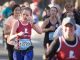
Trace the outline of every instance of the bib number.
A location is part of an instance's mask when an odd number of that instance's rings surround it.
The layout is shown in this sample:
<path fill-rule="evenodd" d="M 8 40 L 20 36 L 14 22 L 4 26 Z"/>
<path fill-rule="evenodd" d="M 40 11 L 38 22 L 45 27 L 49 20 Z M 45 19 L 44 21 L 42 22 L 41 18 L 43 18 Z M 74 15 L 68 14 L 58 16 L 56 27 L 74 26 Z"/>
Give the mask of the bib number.
<path fill-rule="evenodd" d="M 21 50 L 25 50 L 31 46 L 32 46 L 31 40 L 27 39 L 20 39 L 17 45 L 18 49 Z"/>
<path fill-rule="evenodd" d="M 53 36 L 54 32 L 50 32 L 49 35 L 49 40 L 53 40 Z"/>

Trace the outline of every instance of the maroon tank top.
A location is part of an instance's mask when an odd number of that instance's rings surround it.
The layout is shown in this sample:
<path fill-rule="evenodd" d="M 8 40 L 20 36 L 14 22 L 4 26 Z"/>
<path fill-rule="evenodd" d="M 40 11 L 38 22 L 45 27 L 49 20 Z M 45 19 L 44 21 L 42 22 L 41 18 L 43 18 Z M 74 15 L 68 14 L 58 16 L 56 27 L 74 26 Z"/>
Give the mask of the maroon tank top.
<path fill-rule="evenodd" d="M 76 43 L 74 45 L 70 45 L 66 43 L 64 38 L 62 36 L 60 40 L 59 39 L 60 43 L 60 47 L 59 50 L 57 54 L 59 54 L 57 56 L 58 60 L 80 60 L 80 41 L 77 37 L 76 39 Z"/>
<path fill-rule="evenodd" d="M 31 33 L 32 27 L 30 23 L 25 24 L 27 25 L 22 25 L 20 21 L 19 22 L 19 27 L 18 27 L 16 32 L 18 33 L 22 31 L 23 32 L 24 32 L 26 33 L 22 36 L 18 36 L 18 39 L 31 39 Z"/>

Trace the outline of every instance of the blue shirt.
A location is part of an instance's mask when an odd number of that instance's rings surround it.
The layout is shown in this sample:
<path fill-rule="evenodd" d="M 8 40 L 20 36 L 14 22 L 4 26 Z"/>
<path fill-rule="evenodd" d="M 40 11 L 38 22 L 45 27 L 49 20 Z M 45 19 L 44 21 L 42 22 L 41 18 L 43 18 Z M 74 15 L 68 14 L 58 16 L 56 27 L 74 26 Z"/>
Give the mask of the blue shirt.
<path fill-rule="evenodd" d="M 12 9 L 9 7 L 5 8 L 2 12 L 2 13 L 4 17 L 4 18 L 8 18 L 12 13 Z"/>
<path fill-rule="evenodd" d="M 37 15 L 33 14 L 33 19 L 35 23 L 38 23 L 39 19 L 39 17 Z"/>

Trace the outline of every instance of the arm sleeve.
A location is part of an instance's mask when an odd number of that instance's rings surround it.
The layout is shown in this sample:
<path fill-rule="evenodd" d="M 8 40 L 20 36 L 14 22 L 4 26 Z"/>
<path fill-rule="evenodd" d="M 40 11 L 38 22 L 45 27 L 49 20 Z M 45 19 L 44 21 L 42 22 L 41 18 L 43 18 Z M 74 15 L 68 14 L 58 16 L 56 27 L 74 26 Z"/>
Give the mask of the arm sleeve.
<path fill-rule="evenodd" d="M 61 24 L 55 31 L 53 37 L 54 38 L 56 38 L 62 35 L 62 29 Z"/>
<path fill-rule="evenodd" d="M 47 52 L 46 50 L 46 57 L 49 58 L 54 57 L 56 53 L 58 48 L 59 48 L 60 42 L 59 43 L 59 38 L 55 38 L 57 39 L 54 39 L 49 48 Z"/>

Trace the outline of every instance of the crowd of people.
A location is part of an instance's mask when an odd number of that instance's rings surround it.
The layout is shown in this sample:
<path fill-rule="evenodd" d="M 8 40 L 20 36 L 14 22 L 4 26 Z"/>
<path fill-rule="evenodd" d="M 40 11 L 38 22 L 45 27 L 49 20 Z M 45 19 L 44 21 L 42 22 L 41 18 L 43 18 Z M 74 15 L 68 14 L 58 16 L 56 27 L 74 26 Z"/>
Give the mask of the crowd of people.
<path fill-rule="evenodd" d="M 45 33 L 44 37 L 43 46 L 44 47 L 43 60 L 80 60 L 80 53 L 79 49 L 80 45 L 80 37 L 79 39 L 80 33 L 79 33 L 80 31 L 80 14 L 79 10 L 80 12 L 79 6 L 76 10 L 75 7 L 72 2 L 65 3 L 64 8 L 66 10 L 62 10 L 59 5 L 54 2 L 53 2 L 54 4 L 53 5 L 49 5 L 46 7 L 45 8 L 42 15 L 41 14 L 42 11 L 39 10 L 42 10 L 38 7 L 38 3 L 37 2 L 30 4 L 27 2 L 22 3 L 24 4 L 18 4 L 13 0 L 11 1 L 7 3 L 8 5 L 2 9 L 1 8 L 0 15 L 0 22 L 3 21 L 4 21 L 3 26 L 3 36 L 4 40 L 6 43 L 8 52 L 9 60 L 33 60 L 34 55 L 33 52 L 33 46 L 31 38 L 31 36 L 32 32 L 31 34 L 32 29 L 33 29 L 38 33 L 40 34 Z M 41 26 L 38 25 L 39 19 L 40 16 L 42 18 L 42 22 L 43 22 Z"/>

